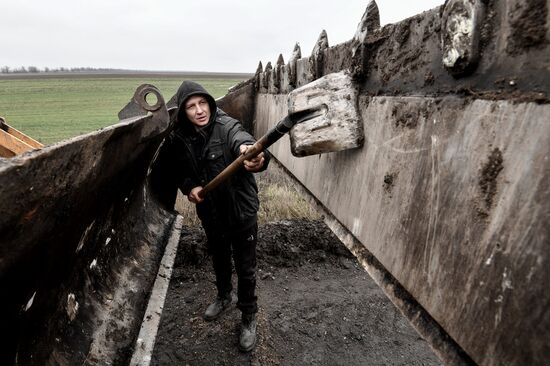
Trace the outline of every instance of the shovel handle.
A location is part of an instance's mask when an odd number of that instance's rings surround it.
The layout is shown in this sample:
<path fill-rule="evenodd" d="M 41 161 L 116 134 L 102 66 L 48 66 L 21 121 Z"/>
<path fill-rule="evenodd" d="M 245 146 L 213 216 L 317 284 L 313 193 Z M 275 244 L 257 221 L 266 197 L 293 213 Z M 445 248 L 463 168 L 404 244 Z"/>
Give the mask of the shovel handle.
<path fill-rule="evenodd" d="M 256 156 L 261 153 L 264 149 L 259 140 L 248 149 L 246 153 L 242 154 L 229 165 L 220 173 L 205 186 L 202 190 L 198 192 L 198 196 L 202 198 L 225 181 L 237 171 L 241 168 L 245 160 L 248 160 Z"/>
<path fill-rule="evenodd" d="M 271 129 L 246 151 L 246 153 L 242 154 L 215 177 L 200 191 L 198 192 L 198 196 L 202 198 L 226 180 L 238 170 L 240 169 L 244 161 L 253 158 L 259 154 L 281 138 L 285 134 L 289 131 L 296 122 L 297 121 L 287 116 L 276 124 L 277 125 Z"/>

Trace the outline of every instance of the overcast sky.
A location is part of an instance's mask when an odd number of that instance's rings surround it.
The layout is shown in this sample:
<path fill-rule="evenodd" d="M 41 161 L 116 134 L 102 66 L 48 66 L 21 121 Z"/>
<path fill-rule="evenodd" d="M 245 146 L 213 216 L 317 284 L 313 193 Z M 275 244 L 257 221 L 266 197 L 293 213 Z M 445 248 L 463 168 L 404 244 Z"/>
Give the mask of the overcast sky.
<path fill-rule="evenodd" d="M 326 29 L 330 45 L 336 45 L 352 38 L 369 0 L 278 0 L 274 1 L 254 0 L 195 0 L 2 0 L 0 4 L 0 66 L 77 67 L 118 68 L 144 70 L 242 72 L 254 73 L 259 61 L 275 63 L 280 52 L 287 61 L 296 42 L 300 44 L 303 57 L 310 54 L 321 31 Z M 395 22 L 443 4 L 444 0 L 378 0 L 382 25 Z"/>

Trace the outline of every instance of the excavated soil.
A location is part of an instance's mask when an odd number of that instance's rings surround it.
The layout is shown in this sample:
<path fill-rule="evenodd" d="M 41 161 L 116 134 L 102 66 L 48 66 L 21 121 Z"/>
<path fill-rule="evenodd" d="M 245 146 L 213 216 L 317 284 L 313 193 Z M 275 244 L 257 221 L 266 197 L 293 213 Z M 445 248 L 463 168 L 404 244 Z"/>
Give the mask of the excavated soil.
<path fill-rule="evenodd" d="M 292 220 L 260 225 L 258 237 L 258 280 L 257 291 L 259 302 L 257 347 L 251 353 L 240 353 L 237 348 L 239 329 L 240 312 L 233 306 L 214 322 L 205 322 L 202 317 L 203 311 L 215 295 L 214 280 L 209 259 L 205 251 L 205 237 L 200 229 L 185 229 L 182 236 L 152 360 L 152 365 L 437 365 L 441 364 L 428 347 L 347 250 L 321 221 Z"/>

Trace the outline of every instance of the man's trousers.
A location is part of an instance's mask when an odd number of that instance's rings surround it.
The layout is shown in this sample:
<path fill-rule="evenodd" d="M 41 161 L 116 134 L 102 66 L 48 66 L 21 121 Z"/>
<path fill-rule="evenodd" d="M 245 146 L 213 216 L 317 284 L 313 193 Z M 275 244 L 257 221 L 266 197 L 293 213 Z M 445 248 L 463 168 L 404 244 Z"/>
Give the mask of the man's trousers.
<path fill-rule="evenodd" d="M 257 298 L 255 294 L 256 280 L 256 256 L 257 234 L 258 227 L 256 223 L 249 228 L 236 234 L 228 235 L 221 235 L 217 233 L 206 231 L 208 242 L 208 250 L 212 258 L 213 266 L 216 278 L 216 285 L 218 292 L 218 297 L 223 298 L 229 296 L 232 290 L 232 259 L 234 261 L 238 287 L 237 292 L 238 298 L 237 307 L 244 313 L 248 314 L 257 312 Z"/>

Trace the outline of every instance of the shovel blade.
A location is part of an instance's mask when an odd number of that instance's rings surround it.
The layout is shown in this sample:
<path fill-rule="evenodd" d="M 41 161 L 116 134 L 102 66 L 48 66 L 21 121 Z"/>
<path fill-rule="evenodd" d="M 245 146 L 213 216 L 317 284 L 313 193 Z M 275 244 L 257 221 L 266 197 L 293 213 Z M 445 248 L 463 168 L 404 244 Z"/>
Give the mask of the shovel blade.
<path fill-rule="evenodd" d="M 361 147 L 364 141 L 363 124 L 357 107 L 358 89 L 349 74 L 344 72 L 330 74 L 294 90 L 289 95 L 288 103 L 289 109 L 289 116 L 298 115 L 304 115 L 290 131 L 291 150 L 293 155 L 298 157 L 346 150 Z"/>

